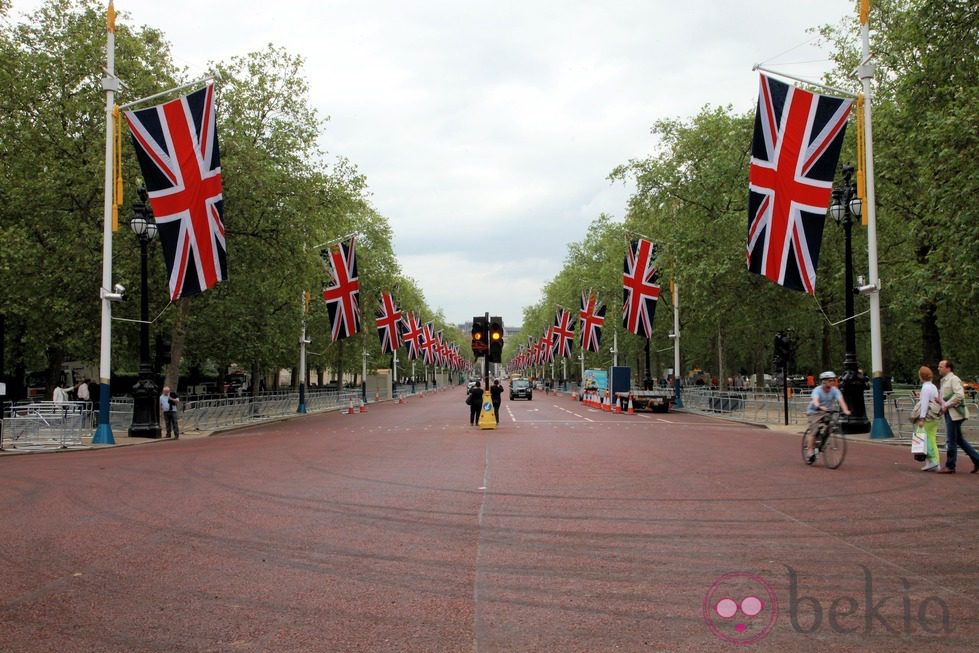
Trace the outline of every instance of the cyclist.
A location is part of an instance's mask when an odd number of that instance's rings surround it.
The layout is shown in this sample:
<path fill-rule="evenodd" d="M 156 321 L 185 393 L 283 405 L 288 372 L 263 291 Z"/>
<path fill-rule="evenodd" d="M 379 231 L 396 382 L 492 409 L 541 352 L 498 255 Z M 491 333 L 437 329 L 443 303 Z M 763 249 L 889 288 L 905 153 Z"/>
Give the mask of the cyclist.
<path fill-rule="evenodd" d="M 819 375 L 820 385 L 813 389 L 810 403 L 807 409 L 807 414 L 809 418 L 809 426 L 806 439 L 806 463 L 810 465 L 814 463 L 816 458 L 814 448 L 815 436 L 819 428 L 820 424 L 824 422 L 829 412 L 834 409 L 834 403 L 838 403 L 842 412 L 847 415 L 851 414 L 839 388 L 835 386 L 836 374 L 832 371 L 824 371 Z"/>

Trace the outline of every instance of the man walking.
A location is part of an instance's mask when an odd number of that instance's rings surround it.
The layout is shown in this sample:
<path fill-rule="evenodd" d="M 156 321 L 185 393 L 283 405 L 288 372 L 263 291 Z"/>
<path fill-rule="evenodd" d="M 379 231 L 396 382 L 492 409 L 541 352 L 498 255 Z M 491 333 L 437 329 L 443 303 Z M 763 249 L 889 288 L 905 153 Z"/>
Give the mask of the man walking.
<path fill-rule="evenodd" d="M 490 389 L 492 403 L 497 424 L 499 424 L 499 409 L 501 404 L 503 388 L 498 379 L 494 379 L 493 384 Z"/>
<path fill-rule="evenodd" d="M 948 360 L 939 361 L 938 369 L 941 379 L 940 396 L 945 414 L 946 432 L 946 465 L 937 473 L 955 473 L 956 469 L 957 447 L 960 446 L 969 457 L 974 465 L 971 473 L 979 472 L 979 454 L 964 438 L 962 434 L 962 424 L 968 417 L 963 386 L 960 379 L 954 373 L 954 365 Z"/>
<path fill-rule="evenodd" d="M 163 417 L 162 421 L 166 424 L 167 437 L 172 437 L 179 440 L 179 429 L 177 417 L 177 408 L 179 401 L 175 393 L 171 393 L 169 386 L 164 386 L 160 398 L 160 409 Z"/>

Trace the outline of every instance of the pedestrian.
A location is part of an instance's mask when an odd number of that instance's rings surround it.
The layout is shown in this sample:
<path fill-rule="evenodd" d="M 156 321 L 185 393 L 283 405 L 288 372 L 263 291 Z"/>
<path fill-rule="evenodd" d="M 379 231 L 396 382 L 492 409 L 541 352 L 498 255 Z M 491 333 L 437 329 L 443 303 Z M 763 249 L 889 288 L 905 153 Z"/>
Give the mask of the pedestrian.
<path fill-rule="evenodd" d="M 160 398 L 160 409 L 163 416 L 161 421 L 165 422 L 167 434 L 166 437 L 172 437 L 179 440 L 179 430 L 177 412 L 179 401 L 177 394 L 171 390 L 168 386 L 164 386 Z"/>
<path fill-rule="evenodd" d="M 958 376 L 954 374 L 954 367 L 951 361 L 946 359 L 939 362 L 938 369 L 941 379 L 940 393 L 946 425 L 946 465 L 937 473 L 956 473 L 957 447 L 961 447 L 974 464 L 971 473 L 979 472 L 979 455 L 969 442 L 965 440 L 962 434 L 962 423 L 969 417 L 965 402 L 964 388 Z"/>
<path fill-rule="evenodd" d="M 921 426 L 925 430 L 927 443 L 927 458 L 920 471 L 933 471 L 940 468 L 940 456 L 937 444 L 937 431 L 939 423 L 940 412 L 930 408 L 934 403 L 940 407 L 938 388 L 933 384 L 933 374 L 930 368 L 923 365 L 919 370 L 919 379 L 922 383 L 921 389 L 919 393 L 919 410 L 915 417 L 915 426 Z"/>
<path fill-rule="evenodd" d="M 473 386 L 469 391 L 466 402 L 470 408 L 470 424 L 475 425 L 477 424 L 482 405 L 483 392 L 481 388 L 480 381 L 477 380 Z"/>
<path fill-rule="evenodd" d="M 495 379 L 490 389 L 492 403 L 497 424 L 499 424 L 499 410 L 502 399 L 503 388 L 500 384 L 499 379 Z"/>
<path fill-rule="evenodd" d="M 53 396 L 52 399 L 54 403 L 60 404 L 69 403 L 69 396 L 65 386 L 66 385 L 64 381 L 59 381 L 53 392 Z"/>
<path fill-rule="evenodd" d="M 90 402 L 91 398 L 88 385 L 89 379 L 85 378 L 78 384 L 75 391 L 76 393 L 76 399 L 79 401 Z"/>

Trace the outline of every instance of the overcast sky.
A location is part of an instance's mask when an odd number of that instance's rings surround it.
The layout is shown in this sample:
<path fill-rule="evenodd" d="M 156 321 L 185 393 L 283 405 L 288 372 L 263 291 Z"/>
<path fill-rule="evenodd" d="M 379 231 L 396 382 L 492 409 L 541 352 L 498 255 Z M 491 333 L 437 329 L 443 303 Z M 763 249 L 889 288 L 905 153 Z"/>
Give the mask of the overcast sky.
<path fill-rule="evenodd" d="M 568 244 L 583 239 L 587 225 L 604 211 L 622 220 L 631 188 L 605 179 L 614 166 L 651 154 L 655 146 L 649 129 L 657 119 L 692 117 L 706 104 L 752 110 L 757 95 L 757 73 L 751 67 L 758 62 L 813 80 L 830 66 L 807 29 L 838 21 L 854 12 L 853 0 L 516 0 L 288 0 L 117 0 L 116 10 L 130 13 L 125 22 L 153 26 L 168 36 L 177 63 L 203 75 L 208 61 L 222 61 L 276 44 L 305 57 L 312 103 L 328 121 L 320 145 L 331 156 L 346 156 L 366 175 L 375 208 L 390 221 L 402 270 L 419 283 L 432 309 L 442 308 L 448 320 L 460 323 L 485 312 L 502 315 L 509 326 L 522 322 L 522 307 L 539 302 L 543 286 L 561 270 Z M 13 0 L 14 13 L 40 5 L 36 0 Z"/>

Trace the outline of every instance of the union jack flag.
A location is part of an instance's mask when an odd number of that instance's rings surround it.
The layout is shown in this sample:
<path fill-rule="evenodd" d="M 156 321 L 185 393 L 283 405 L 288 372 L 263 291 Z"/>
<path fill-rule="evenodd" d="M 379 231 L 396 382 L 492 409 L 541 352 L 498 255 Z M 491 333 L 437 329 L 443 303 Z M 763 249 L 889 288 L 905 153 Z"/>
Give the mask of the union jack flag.
<path fill-rule="evenodd" d="M 786 287 L 813 294 L 825 215 L 830 202 L 833 179 L 853 101 L 809 92 L 761 74 L 759 96 L 754 129 L 750 170 L 746 259 L 748 269 Z"/>
<path fill-rule="evenodd" d="M 434 322 L 428 322 L 424 327 L 424 332 L 422 344 L 423 361 L 425 365 L 431 365 L 435 363 L 436 357 L 436 348 L 437 344 L 435 336 L 434 326 Z"/>
<path fill-rule="evenodd" d="M 623 327 L 629 331 L 644 338 L 651 338 L 653 318 L 661 287 L 654 282 L 659 278 L 654 263 L 656 247 L 650 242 L 642 238 L 631 241 L 624 261 L 623 288 Z"/>
<path fill-rule="evenodd" d="M 227 256 L 223 218 L 222 177 L 216 125 L 214 87 L 208 83 L 204 88 L 161 105 L 125 113 L 163 248 L 172 300 L 201 293 L 228 277 Z"/>
<path fill-rule="evenodd" d="M 415 360 L 420 357 L 423 349 L 423 336 L 424 334 L 420 320 L 412 311 L 403 317 L 402 326 L 402 337 L 408 348 L 408 359 Z"/>
<path fill-rule="evenodd" d="M 555 346 L 556 354 L 563 358 L 570 358 L 572 354 L 572 345 L 574 337 L 574 326 L 571 311 L 567 310 L 562 307 L 556 316 L 554 330 Z"/>
<path fill-rule="evenodd" d="M 581 295 L 581 307 L 579 313 L 581 324 L 580 334 L 581 342 L 581 348 L 587 351 L 596 352 L 600 351 L 601 334 L 604 323 L 606 311 L 606 306 L 598 303 L 597 294 L 592 294 L 589 290 L 587 293 L 583 291 Z"/>
<path fill-rule="evenodd" d="M 351 237 L 349 244 L 339 243 L 321 252 L 321 257 L 328 260 L 333 278 L 323 292 L 323 297 L 326 302 L 331 326 L 331 335 L 334 342 L 350 337 L 360 331 L 359 282 L 355 251 L 355 237 Z"/>
<path fill-rule="evenodd" d="M 393 296 L 388 292 L 382 292 L 379 305 L 377 310 L 375 323 L 380 341 L 382 354 L 392 353 L 401 346 L 400 330 L 403 314 L 398 308 Z"/>

